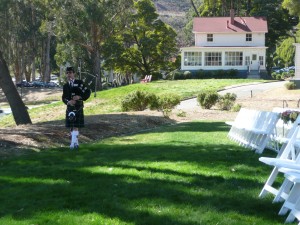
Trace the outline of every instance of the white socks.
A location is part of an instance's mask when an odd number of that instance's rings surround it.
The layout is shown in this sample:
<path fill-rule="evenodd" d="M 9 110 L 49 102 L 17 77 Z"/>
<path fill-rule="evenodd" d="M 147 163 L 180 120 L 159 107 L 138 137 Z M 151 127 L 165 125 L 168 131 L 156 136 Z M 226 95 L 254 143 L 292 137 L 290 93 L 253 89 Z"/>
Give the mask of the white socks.
<path fill-rule="evenodd" d="M 70 147 L 71 149 L 76 148 L 80 147 L 79 146 L 78 139 L 79 131 L 77 130 L 74 131 L 74 129 L 71 133 L 71 143 Z"/>

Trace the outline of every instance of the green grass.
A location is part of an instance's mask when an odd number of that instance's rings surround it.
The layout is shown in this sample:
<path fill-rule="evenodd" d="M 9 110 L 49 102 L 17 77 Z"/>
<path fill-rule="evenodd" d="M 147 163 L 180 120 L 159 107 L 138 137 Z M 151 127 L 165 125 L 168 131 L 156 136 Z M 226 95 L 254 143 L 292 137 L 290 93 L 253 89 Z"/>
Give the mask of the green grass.
<path fill-rule="evenodd" d="M 201 80 L 188 80 L 166 81 L 156 81 L 149 83 L 140 84 L 140 83 L 111 89 L 98 92 L 95 98 L 93 93 L 88 101 L 86 101 L 85 108 L 85 115 L 90 115 L 112 113 L 121 111 L 121 101 L 124 96 L 135 90 L 143 90 L 157 94 L 176 93 L 183 99 L 197 96 L 200 90 L 209 89 L 219 90 L 227 86 L 255 82 L 265 82 L 262 80 L 236 79 L 205 79 Z M 41 107 L 30 109 L 29 113 L 33 123 L 36 123 L 44 121 L 54 121 L 63 120 L 65 116 L 65 105 L 61 102 L 45 105 Z M 11 115 L 0 118 L 0 127 L 6 127 L 15 125 L 12 115 Z M 55 110 L 55 114 L 51 112 Z"/>
<path fill-rule="evenodd" d="M 97 143 L 82 145 L 78 152 L 63 148 L 50 150 L 18 157 L 0 159 L 0 224 L 10 225 L 15 224 L 71 225 L 94 224 L 116 225 L 120 224 L 153 225 L 191 225 L 195 224 L 208 225 L 245 225 L 249 224 L 270 225 L 282 224 L 285 218 L 277 215 L 281 205 L 271 203 L 271 198 L 259 199 L 258 194 L 272 169 L 258 161 L 259 155 L 240 147 L 233 143 L 227 138 L 228 128 L 223 122 L 197 121 L 170 126 L 165 126 L 148 132 L 132 135 L 107 139 Z"/>

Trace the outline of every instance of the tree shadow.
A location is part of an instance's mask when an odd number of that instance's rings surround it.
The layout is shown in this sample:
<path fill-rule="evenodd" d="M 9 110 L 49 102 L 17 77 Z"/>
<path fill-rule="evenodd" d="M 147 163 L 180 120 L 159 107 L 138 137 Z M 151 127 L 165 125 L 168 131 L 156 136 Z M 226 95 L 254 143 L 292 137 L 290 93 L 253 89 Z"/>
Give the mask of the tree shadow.
<path fill-rule="evenodd" d="M 124 144 L 120 141 L 116 143 L 102 142 L 96 144 L 83 146 L 80 151 L 76 152 L 63 148 L 37 154 L 24 156 L 8 160 L 1 160 L 0 182 L 0 199 L 3 204 L 0 207 L 0 217 L 10 216 L 18 221 L 29 220 L 39 221 L 42 213 L 74 212 L 80 214 L 96 213 L 111 218 L 116 218 L 127 223 L 132 223 L 140 225 L 149 224 L 176 224 L 180 225 L 197 224 L 201 221 L 206 224 L 215 224 L 216 220 L 212 218 L 208 219 L 200 213 L 191 217 L 194 211 L 212 210 L 219 214 L 224 216 L 233 211 L 241 215 L 257 217 L 275 224 L 281 222 L 280 218 L 274 216 L 279 209 L 279 205 L 271 204 L 270 199 L 258 199 L 258 194 L 263 185 L 259 180 L 267 177 L 270 171 L 265 171 L 265 166 L 258 161 L 259 156 L 228 141 L 221 143 L 209 143 L 201 142 L 201 132 L 206 131 L 205 126 L 211 132 L 223 132 L 225 128 L 218 122 L 209 125 L 205 122 L 194 122 L 154 129 L 148 133 L 159 133 L 179 131 L 183 132 L 194 131 L 199 133 L 199 141 L 191 146 L 185 145 L 184 141 L 179 139 L 180 145 L 149 143 L 138 143 Z M 174 207 L 182 210 L 179 216 L 165 213 Z M 162 213 L 156 212 L 160 208 Z M 123 138 L 129 139 L 130 135 Z"/>

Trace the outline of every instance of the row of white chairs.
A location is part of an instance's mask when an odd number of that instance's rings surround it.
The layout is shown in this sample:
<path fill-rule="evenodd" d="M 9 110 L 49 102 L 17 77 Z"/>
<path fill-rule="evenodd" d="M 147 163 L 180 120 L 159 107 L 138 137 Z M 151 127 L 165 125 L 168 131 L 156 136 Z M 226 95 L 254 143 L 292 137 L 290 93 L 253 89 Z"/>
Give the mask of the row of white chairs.
<path fill-rule="evenodd" d="M 255 110 L 251 109 L 241 108 L 234 122 L 230 123 L 226 123 L 232 126 L 227 136 L 232 140 L 238 143 L 239 145 L 256 151 L 256 153 L 262 153 L 268 143 L 270 139 L 271 134 L 274 133 L 275 128 L 278 121 L 280 117 L 280 113 L 276 112 L 272 112 Z"/>
<path fill-rule="evenodd" d="M 293 123 L 286 124 L 280 117 L 281 113 L 287 110 L 293 111 L 293 109 L 288 109 L 276 108 L 271 112 L 265 112 L 247 109 L 242 108 L 233 123 L 227 123 L 232 125 L 228 135 L 230 139 L 235 141 L 241 145 L 247 148 L 255 149 L 257 153 L 262 153 L 266 147 L 274 146 L 270 149 L 276 150 L 278 153 L 276 158 L 262 157 L 259 158 L 260 161 L 268 165 L 273 167 L 272 171 L 258 196 L 262 198 L 269 193 L 274 195 L 274 199 L 273 202 L 284 202 L 279 212 L 279 215 L 285 215 L 289 213 L 286 219 L 286 222 L 293 222 L 296 218 L 300 224 L 300 140 L 300 114 Z M 274 183 L 279 180 L 280 176 L 283 176 L 284 181 L 278 189 Z"/>
<path fill-rule="evenodd" d="M 265 196 L 269 193 L 275 195 L 273 202 L 284 202 L 279 212 L 279 215 L 285 215 L 289 212 L 285 222 L 293 222 L 296 218 L 300 224 L 300 160 L 299 147 L 297 144 L 297 140 L 299 140 L 300 120 L 300 116 L 298 116 L 294 124 L 291 129 L 287 132 L 286 141 L 282 146 L 276 158 L 264 157 L 260 157 L 259 160 L 264 163 L 268 165 L 274 167 L 270 175 L 261 191 L 259 195 L 261 198 Z M 279 178 L 283 173 L 284 177 L 284 180 L 280 188 L 276 188 L 274 184 Z"/>

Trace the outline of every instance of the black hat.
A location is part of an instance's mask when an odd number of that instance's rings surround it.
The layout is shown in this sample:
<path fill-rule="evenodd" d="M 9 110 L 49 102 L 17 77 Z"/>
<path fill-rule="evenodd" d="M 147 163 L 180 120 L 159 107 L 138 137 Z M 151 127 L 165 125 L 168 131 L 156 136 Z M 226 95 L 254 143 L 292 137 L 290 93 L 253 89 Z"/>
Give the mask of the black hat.
<path fill-rule="evenodd" d="M 69 71 L 73 71 L 71 72 L 75 73 L 75 71 L 73 67 L 67 67 L 66 69 L 67 73 Z"/>

